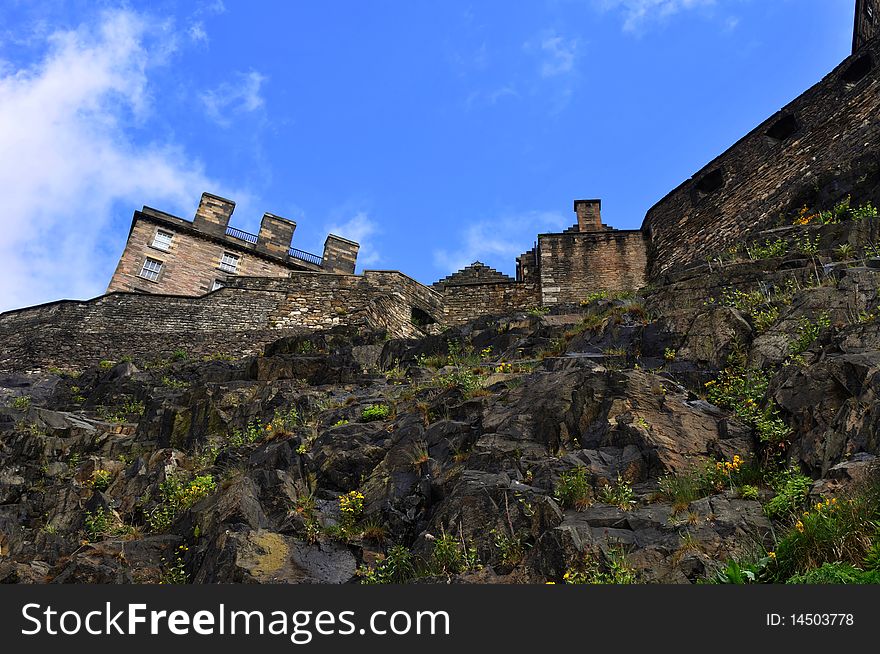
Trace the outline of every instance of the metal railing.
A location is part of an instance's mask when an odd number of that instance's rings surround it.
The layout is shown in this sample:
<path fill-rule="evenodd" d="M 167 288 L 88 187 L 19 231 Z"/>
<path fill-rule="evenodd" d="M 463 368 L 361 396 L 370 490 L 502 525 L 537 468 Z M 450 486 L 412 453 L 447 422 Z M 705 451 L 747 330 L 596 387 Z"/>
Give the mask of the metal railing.
<path fill-rule="evenodd" d="M 230 227 L 226 227 L 226 235 L 248 242 L 256 244 L 258 240 L 257 236 L 253 234 L 240 230 Z"/>
<path fill-rule="evenodd" d="M 288 252 L 291 257 L 319 266 L 322 266 L 323 260 L 321 256 L 301 250 L 294 248 L 290 248 Z"/>

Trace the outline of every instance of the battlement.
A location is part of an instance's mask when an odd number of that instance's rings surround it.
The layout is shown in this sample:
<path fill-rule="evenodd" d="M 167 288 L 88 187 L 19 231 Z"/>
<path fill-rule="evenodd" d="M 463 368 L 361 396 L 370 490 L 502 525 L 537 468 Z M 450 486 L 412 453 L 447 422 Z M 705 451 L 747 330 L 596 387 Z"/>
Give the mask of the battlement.
<path fill-rule="evenodd" d="M 107 291 L 129 291 L 147 293 L 166 293 L 196 296 L 212 291 L 226 284 L 232 275 L 284 276 L 296 270 L 354 273 L 359 244 L 332 234 L 327 237 L 322 256 L 292 247 L 292 241 L 296 227 L 296 222 L 271 213 L 263 214 L 258 235 L 229 226 L 235 207 L 234 201 L 209 193 L 203 193 L 193 221 L 187 220 L 147 206 L 134 214 L 127 243 Z"/>

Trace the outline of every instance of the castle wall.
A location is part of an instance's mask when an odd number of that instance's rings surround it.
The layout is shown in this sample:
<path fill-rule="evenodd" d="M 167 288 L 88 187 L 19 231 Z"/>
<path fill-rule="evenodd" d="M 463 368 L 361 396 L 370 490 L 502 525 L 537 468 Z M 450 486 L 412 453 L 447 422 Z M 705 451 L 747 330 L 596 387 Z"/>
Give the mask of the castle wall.
<path fill-rule="evenodd" d="M 537 307 L 541 304 L 540 295 L 537 283 L 501 282 L 446 287 L 443 295 L 445 307 L 445 321 L 449 324 L 460 324 L 481 316 L 493 314 L 500 314 Z"/>
<path fill-rule="evenodd" d="M 880 31 L 880 0 L 856 0 L 855 18 L 853 40 L 853 53 L 870 40 L 874 38 Z"/>
<path fill-rule="evenodd" d="M 876 38 L 842 63 L 824 79 L 759 126 L 650 209 L 641 228 L 649 239 L 648 276 L 653 279 L 676 265 L 691 263 L 733 246 L 767 228 L 790 223 L 799 206 L 827 206 L 851 193 L 860 200 L 875 199 L 880 177 L 880 71 L 880 44 Z"/>
<path fill-rule="evenodd" d="M 343 324 L 370 330 L 386 329 L 393 337 L 409 337 L 422 333 L 413 320 L 413 307 L 436 320 L 442 320 L 442 296 L 397 271 L 369 271 L 362 276 L 292 271 L 289 278 L 234 278 L 229 286 L 199 297 L 116 292 L 86 301 L 62 301 L 0 314 L 0 373 L 55 366 L 64 369 L 94 365 L 103 360 L 117 361 L 127 356 L 140 363 L 166 359 L 176 350 L 183 349 L 193 358 L 217 354 L 244 356 L 260 352 L 264 345 L 285 335 L 306 329 L 324 329 Z"/>
<path fill-rule="evenodd" d="M 624 290 L 637 289 L 645 285 L 646 245 L 642 233 L 636 230 L 608 230 L 589 232 L 570 232 L 558 234 L 543 234 L 539 236 L 539 270 L 541 286 L 541 294 L 539 304 L 548 305 L 579 302 L 591 293 L 600 290 Z"/>

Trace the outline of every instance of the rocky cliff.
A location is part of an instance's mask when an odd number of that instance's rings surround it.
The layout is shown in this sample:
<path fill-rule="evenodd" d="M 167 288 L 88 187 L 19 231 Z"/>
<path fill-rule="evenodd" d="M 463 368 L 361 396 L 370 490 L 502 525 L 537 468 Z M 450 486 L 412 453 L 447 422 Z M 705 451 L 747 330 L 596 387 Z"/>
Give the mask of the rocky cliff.
<path fill-rule="evenodd" d="M 178 352 L 170 358 L 96 361 L 94 365 L 7 374 L 0 382 L 0 579 L 7 582 L 192 583 L 526 582 L 876 581 L 880 562 L 878 495 L 873 463 L 880 450 L 880 326 L 877 216 L 872 207 L 841 202 L 824 210 L 802 210 L 792 224 L 657 280 L 635 293 L 599 293 L 580 304 L 484 318 L 419 340 L 391 339 L 385 333 L 337 329 L 287 337 L 267 345 L 260 355 L 237 360 Z"/>

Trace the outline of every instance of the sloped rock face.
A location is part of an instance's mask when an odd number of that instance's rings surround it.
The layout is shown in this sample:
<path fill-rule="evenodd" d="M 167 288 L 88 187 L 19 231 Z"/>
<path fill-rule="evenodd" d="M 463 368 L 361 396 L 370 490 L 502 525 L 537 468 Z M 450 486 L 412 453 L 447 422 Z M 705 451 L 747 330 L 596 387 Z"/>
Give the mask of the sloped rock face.
<path fill-rule="evenodd" d="M 385 334 L 341 330 L 288 337 L 268 346 L 262 355 L 236 361 L 173 361 L 141 369 L 127 362 L 84 369 L 78 374 L 21 373 L 0 378 L 0 580 L 15 583 L 82 582 L 107 583 L 357 583 L 405 550 L 410 568 L 398 563 L 391 579 L 473 583 L 559 582 L 572 567 L 622 549 L 640 581 L 688 583 L 710 576 L 725 559 L 755 544 L 770 546 L 775 528 L 762 508 L 772 493 L 765 485 L 748 495 L 721 480 L 682 499 L 665 490 L 665 483 L 737 458 L 759 465 L 798 466 L 814 478 L 813 495 L 833 495 L 863 476 L 880 452 L 880 317 L 877 294 L 880 272 L 855 261 L 842 267 L 821 254 L 717 263 L 671 276 L 644 296 L 600 296 L 584 305 L 555 307 L 549 314 L 489 317 L 417 340 L 388 339 Z M 774 411 L 789 432 L 777 444 L 764 441 L 749 413 L 721 395 L 711 404 L 706 384 L 731 367 L 757 372 L 765 382 L 754 402 Z"/>

